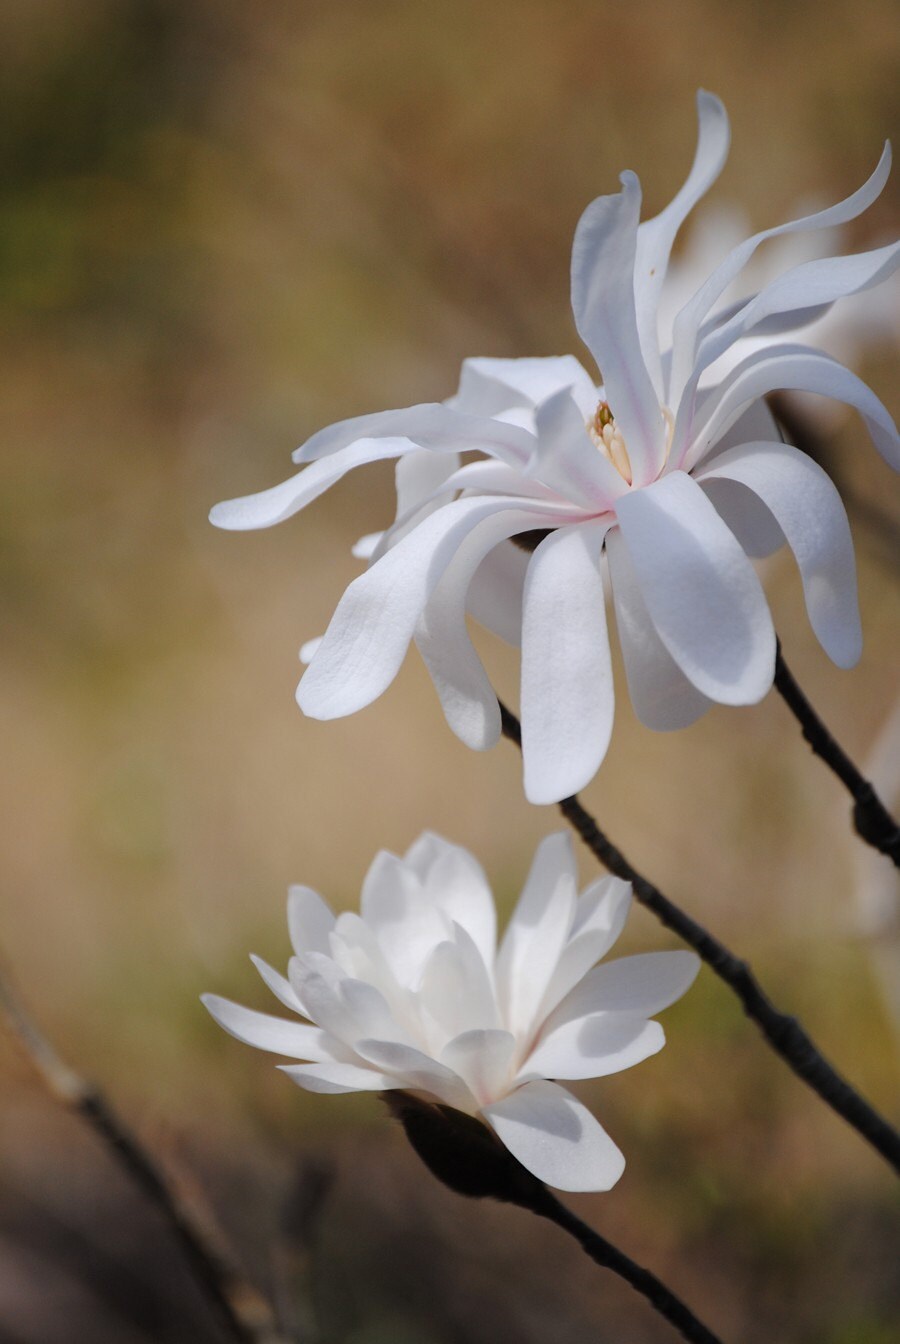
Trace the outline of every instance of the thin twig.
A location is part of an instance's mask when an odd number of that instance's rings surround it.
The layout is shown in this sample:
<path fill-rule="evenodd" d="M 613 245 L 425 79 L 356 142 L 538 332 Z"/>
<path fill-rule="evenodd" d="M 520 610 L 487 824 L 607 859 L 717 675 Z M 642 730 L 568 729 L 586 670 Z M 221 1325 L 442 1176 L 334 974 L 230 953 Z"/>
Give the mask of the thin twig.
<path fill-rule="evenodd" d="M 404 1091 L 383 1092 L 382 1099 L 403 1126 L 410 1144 L 434 1176 L 449 1188 L 467 1197 L 494 1199 L 521 1207 L 553 1222 L 573 1236 L 595 1263 L 619 1275 L 691 1344 L 721 1344 L 718 1338 L 665 1283 L 571 1213 L 536 1176 L 526 1169 L 479 1119 Z"/>
<path fill-rule="evenodd" d="M 166 1179 L 159 1167 L 96 1085 L 80 1076 L 63 1061 L 28 1012 L 0 960 L 0 1009 L 50 1093 L 87 1122 L 137 1187 L 158 1210 L 181 1247 L 193 1275 L 209 1301 L 218 1321 L 230 1338 L 242 1344 L 285 1344 L 269 1307 L 257 1290 L 228 1262 Z"/>
<path fill-rule="evenodd" d="M 593 817 L 587 812 L 576 795 L 558 802 L 559 809 L 597 859 L 611 872 L 632 884 L 635 898 L 692 947 L 715 974 L 735 992 L 748 1016 L 755 1022 L 773 1049 L 833 1110 L 844 1118 L 900 1174 L 900 1134 L 828 1063 L 797 1019 L 778 1010 L 767 996 L 746 961 L 740 958 L 677 906 L 631 865 L 602 831 Z M 503 734 L 521 749 L 521 727 L 517 718 L 501 703 Z"/>
<path fill-rule="evenodd" d="M 843 784 L 854 800 L 853 823 L 856 831 L 865 842 L 891 859 L 900 868 L 900 828 L 869 782 L 838 743 L 817 714 L 786 664 L 779 644 L 777 649 L 774 685 L 802 728 L 802 734 L 814 753 L 819 756 Z"/>

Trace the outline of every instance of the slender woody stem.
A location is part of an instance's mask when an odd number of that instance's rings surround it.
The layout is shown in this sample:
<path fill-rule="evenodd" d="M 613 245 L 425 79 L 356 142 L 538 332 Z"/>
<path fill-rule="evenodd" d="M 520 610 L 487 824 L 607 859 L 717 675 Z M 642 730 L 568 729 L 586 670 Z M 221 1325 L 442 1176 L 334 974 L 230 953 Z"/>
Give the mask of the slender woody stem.
<path fill-rule="evenodd" d="M 159 1211 L 184 1254 L 191 1271 L 227 1335 L 240 1344 L 286 1344 L 277 1328 L 269 1305 L 224 1257 L 189 1209 L 170 1185 L 159 1167 L 96 1085 L 80 1076 L 62 1060 L 24 1006 L 0 962 L 0 1009 L 50 1093 L 81 1116 L 99 1137 L 136 1186 Z"/>
<path fill-rule="evenodd" d="M 778 1010 L 767 996 L 748 965 L 674 903 L 636 869 L 611 842 L 575 795 L 560 801 L 558 807 L 596 858 L 611 872 L 632 884 L 635 898 L 691 946 L 716 975 L 736 993 L 747 1016 L 753 1020 L 774 1050 L 835 1112 L 841 1116 L 900 1174 L 900 1134 L 828 1063 L 797 1019 Z M 521 749 L 521 727 L 515 715 L 501 701 L 502 733 Z"/>
<path fill-rule="evenodd" d="M 720 1339 L 654 1274 L 640 1265 L 578 1218 L 544 1186 L 543 1193 L 531 1207 L 535 1213 L 550 1220 L 574 1237 L 588 1256 L 596 1263 L 615 1272 L 649 1302 L 660 1315 L 676 1328 L 684 1339 L 694 1344 L 721 1344 Z"/>
<path fill-rule="evenodd" d="M 815 754 L 819 756 L 843 784 L 853 799 L 853 824 L 858 835 L 867 843 L 891 859 L 900 868 L 900 827 L 879 798 L 871 783 L 867 781 L 818 716 L 786 664 L 779 644 L 777 649 L 774 685 L 801 726 L 803 736 Z"/>

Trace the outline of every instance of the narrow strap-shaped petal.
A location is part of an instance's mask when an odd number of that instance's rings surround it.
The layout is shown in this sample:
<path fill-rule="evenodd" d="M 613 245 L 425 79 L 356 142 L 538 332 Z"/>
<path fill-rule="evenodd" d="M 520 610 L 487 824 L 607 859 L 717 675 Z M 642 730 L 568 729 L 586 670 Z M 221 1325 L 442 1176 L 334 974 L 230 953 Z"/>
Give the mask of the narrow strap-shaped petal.
<path fill-rule="evenodd" d="M 450 1069 L 421 1050 L 390 1041 L 363 1038 L 355 1045 L 360 1057 L 386 1073 L 401 1080 L 401 1085 L 429 1092 L 448 1105 L 471 1113 L 473 1099 L 463 1081 Z"/>
<path fill-rule="evenodd" d="M 526 576 L 523 617 L 521 714 L 525 793 L 531 803 L 553 803 L 576 792 L 591 780 L 606 753 L 613 725 L 614 698 L 603 586 L 599 567 L 603 539 L 610 524 L 602 522 L 562 528 L 543 539 L 534 554 Z"/>
<path fill-rule="evenodd" d="M 661 404 L 667 401 L 660 359 L 658 320 L 660 295 L 666 276 L 672 246 L 682 223 L 720 175 L 727 157 L 730 141 L 730 128 L 726 111 L 720 100 L 703 89 L 697 93 L 698 141 L 694 159 L 689 175 L 675 197 L 657 216 L 640 224 L 637 234 L 635 266 L 635 295 L 638 331 L 644 360 Z"/>
<path fill-rule="evenodd" d="M 802 345 L 786 344 L 768 347 L 742 361 L 714 391 L 696 419 L 686 416 L 682 425 L 680 411 L 672 447 L 672 460 L 688 471 L 696 466 L 719 441 L 748 405 L 772 391 L 783 390 L 803 391 L 824 396 L 853 406 L 862 416 L 876 449 L 893 470 L 900 470 L 900 437 L 891 415 L 869 386 L 843 365 L 829 356 Z"/>
<path fill-rule="evenodd" d="M 632 492 L 619 503 L 618 514 L 621 531 L 646 608 L 664 645 L 683 673 L 705 695 L 724 704 L 754 704 L 766 694 L 774 677 L 775 635 L 765 596 L 752 565 L 697 483 L 682 472 L 673 472 L 644 490 Z"/>
<path fill-rule="evenodd" d="M 336 1056 L 328 1046 L 328 1034 L 318 1027 L 274 1017 L 242 1006 L 214 994 L 203 994 L 200 1000 L 219 1025 L 242 1042 L 273 1053 L 312 1061 L 333 1060 Z"/>
<path fill-rule="evenodd" d="M 482 1113 L 512 1155 L 539 1179 L 556 1188 L 569 1191 L 609 1190 L 618 1181 L 625 1167 L 624 1156 L 589 1110 L 565 1089 L 549 1081 L 534 1081 L 525 1084 L 500 1101 L 483 1108 Z"/>
<path fill-rule="evenodd" d="M 576 908 L 577 873 L 571 839 L 567 832 L 560 832 L 544 838 L 536 850 L 527 879 L 501 942 L 495 968 L 495 979 L 499 1001 L 503 1007 L 506 1024 L 517 1036 L 527 1031 L 542 1000 L 557 960 L 568 938 Z"/>
<path fill-rule="evenodd" d="M 791 313 L 806 313 L 826 310 L 831 304 L 867 290 L 882 282 L 900 265 L 900 242 L 856 255 L 828 257 L 804 262 L 777 277 L 746 303 L 726 322 L 721 324 L 700 342 L 690 385 L 699 377 L 699 372 L 709 366 L 737 340 L 749 333 L 755 333 L 768 318 L 780 319 Z"/>
<path fill-rule="evenodd" d="M 497 545 L 486 555 L 474 575 L 467 594 L 467 607 L 474 619 L 500 638 L 515 647 L 521 645 L 522 607 L 526 572 L 531 555 L 511 542 Z"/>
<path fill-rule="evenodd" d="M 536 1077 L 571 1080 L 608 1076 L 634 1066 L 660 1050 L 665 1043 L 664 1031 L 659 1024 L 637 1016 L 600 1014 L 595 1016 L 571 1020 L 542 1035 L 539 1042 L 522 1066 L 519 1077 L 526 1081 Z"/>
<path fill-rule="evenodd" d="M 306 1065 L 284 1065 L 278 1066 L 293 1082 L 310 1092 L 326 1094 L 339 1094 L 357 1091 L 386 1091 L 407 1086 L 403 1080 L 362 1064 L 340 1063 L 318 1063 Z"/>
<path fill-rule="evenodd" d="M 622 189 L 619 194 L 599 198 L 586 208 L 577 226 L 573 246 L 571 274 L 572 305 L 577 329 L 596 359 L 602 375 L 606 397 L 627 446 L 635 482 L 640 486 L 655 477 L 661 465 L 665 446 L 660 405 L 642 355 L 636 319 L 634 282 L 636 237 L 641 203 L 640 182 L 632 172 L 621 174 Z"/>
<path fill-rule="evenodd" d="M 530 436 L 526 430 L 486 415 L 465 414 L 441 403 L 427 403 L 406 408 L 382 411 L 349 419 L 326 427 L 315 434 L 292 455 L 295 462 L 309 462 L 332 454 L 360 440 L 400 437 L 411 440 L 415 446 L 436 450 L 479 450 L 505 461 L 523 463 L 531 451 Z"/>
<path fill-rule="evenodd" d="M 616 941 L 624 925 L 630 907 L 632 887 L 629 883 L 615 877 L 608 877 L 597 880 L 580 895 L 570 937 L 560 956 L 540 1006 L 538 1016 L 545 1018 Z"/>
<path fill-rule="evenodd" d="M 853 544 L 846 512 L 837 490 L 826 473 L 811 458 L 790 445 L 765 442 L 747 444 L 722 452 L 702 471 L 701 480 L 725 478 L 744 484 L 772 513 L 797 559 L 810 623 L 824 649 L 838 666 L 851 667 L 858 661 L 862 645 Z"/>
<path fill-rule="evenodd" d="M 350 471 L 367 463 L 397 457 L 415 450 L 415 445 L 405 437 L 361 438 L 325 459 L 314 462 L 284 482 L 255 494 L 222 502 L 212 508 L 208 517 L 214 525 L 225 530 L 247 530 L 272 526 L 294 515 L 320 496 Z"/>
<path fill-rule="evenodd" d="M 258 956 L 251 954 L 251 960 L 265 983 L 285 1007 L 302 1016 L 307 1016 L 304 1006 L 287 978 L 281 974 L 267 962 Z"/>
<path fill-rule="evenodd" d="M 673 731 L 690 725 L 710 708 L 712 701 L 698 691 L 681 670 L 661 640 L 648 612 L 620 529 L 616 528 L 607 533 L 606 550 L 619 640 L 630 697 L 637 717 L 644 726 L 659 731 Z"/>
<path fill-rule="evenodd" d="M 378 697 L 392 682 L 402 662 L 424 606 L 463 541 L 480 522 L 498 512 L 517 508 L 521 500 L 465 498 L 452 502 L 428 517 L 369 569 L 350 584 L 339 603 L 320 646 L 298 687 L 297 700 L 303 712 L 314 718 L 330 719 L 358 711 Z M 523 501 L 535 513 L 534 527 L 553 525 L 561 511 L 537 502 Z"/>
<path fill-rule="evenodd" d="M 329 950 L 329 936 L 335 924 L 335 915 L 322 897 L 311 888 L 300 884 L 294 884 L 289 888 L 287 904 L 288 929 L 294 951 L 299 954 L 311 951 L 325 953 Z"/>
<path fill-rule="evenodd" d="M 536 409 L 537 446 L 527 471 L 565 498 L 595 513 L 601 513 L 610 508 L 629 486 L 611 461 L 598 449 L 589 436 L 585 419 L 572 397 L 570 389 L 565 388 L 550 397 Z"/>
<path fill-rule="evenodd" d="M 432 900 L 445 915 L 468 935 L 481 957 L 485 967 L 492 967 L 496 948 L 496 910 L 491 889 L 483 869 L 471 853 L 459 846 L 440 840 L 440 848 L 424 879 L 424 894 L 426 899 Z"/>
<path fill-rule="evenodd" d="M 737 246 L 712 273 L 675 318 L 673 337 L 673 364 L 670 383 L 670 393 L 673 406 L 679 401 L 694 364 L 698 332 L 713 306 L 724 293 L 763 242 L 781 235 L 808 229 L 822 229 L 846 223 L 866 210 L 881 193 L 889 175 L 891 162 L 890 146 L 886 145 L 875 171 L 857 191 L 835 205 L 785 224 L 761 231 Z"/>
<path fill-rule="evenodd" d="M 473 645 L 466 626 L 467 599 L 471 582 L 486 554 L 513 535 L 534 528 L 535 520 L 531 513 L 507 509 L 480 523 L 463 542 L 425 606 L 416 630 L 415 641 L 437 691 L 449 726 L 466 745 L 476 750 L 487 750 L 495 745 L 500 736 L 501 724 L 497 697 Z"/>

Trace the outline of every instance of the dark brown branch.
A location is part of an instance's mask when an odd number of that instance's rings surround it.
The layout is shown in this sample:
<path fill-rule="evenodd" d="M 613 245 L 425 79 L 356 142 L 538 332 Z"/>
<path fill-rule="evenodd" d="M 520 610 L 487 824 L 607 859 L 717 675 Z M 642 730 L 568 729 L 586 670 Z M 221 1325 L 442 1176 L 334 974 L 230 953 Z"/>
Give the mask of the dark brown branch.
<path fill-rule="evenodd" d="M 891 859 L 900 868 L 900 828 L 872 787 L 832 735 L 815 711 L 786 664 L 779 644 L 777 649 L 774 685 L 801 726 L 803 736 L 815 754 L 819 756 L 843 784 L 853 799 L 853 823 L 856 831 L 865 842 Z"/>
<path fill-rule="evenodd" d="M 675 904 L 637 870 L 611 842 L 575 795 L 559 802 L 558 807 L 596 858 L 611 872 L 632 884 L 635 898 L 696 951 L 713 972 L 737 995 L 747 1016 L 754 1021 L 771 1047 L 835 1112 L 841 1116 L 900 1174 L 900 1134 L 828 1063 L 797 1019 L 776 1009 L 747 964 Z M 517 718 L 501 703 L 503 734 L 521 749 L 521 727 Z"/>
<path fill-rule="evenodd" d="M 85 1119 L 138 1189 L 158 1210 L 183 1252 L 192 1273 L 228 1336 L 242 1344 L 286 1344 L 277 1328 L 270 1307 L 251 1284 L 228 1261 L 164 1177 L 163 1172 L 96 1085 L 77 1074 L 61 1058 L 30 1016 L 0 961 L 0 1010 L 52 1096 Z"/>

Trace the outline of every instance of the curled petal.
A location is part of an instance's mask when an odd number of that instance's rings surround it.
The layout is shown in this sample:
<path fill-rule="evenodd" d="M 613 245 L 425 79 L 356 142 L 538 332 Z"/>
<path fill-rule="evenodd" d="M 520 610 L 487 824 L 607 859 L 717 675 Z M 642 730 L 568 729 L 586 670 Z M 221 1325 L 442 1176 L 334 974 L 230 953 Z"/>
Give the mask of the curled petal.
<path fill-rule="evenodd" d="M 705 482 L 724 479 L 741 484 L 770 510 L 796 557 L 811 625 L 824 649 L 838 666 L 850 668 L 858 661 L 862 646 L 853 545 L 846 513 L 837 490 L 825 472 L 811 458 L 787 444 L 749 443 L 718 455 L 699 477 Z"/>
<path fill-rule="evenodd" d="M 591 377 L 573 355 L 559 357 L 504 359 L 475 357 L 463 361 L 459 390 L 447 404 L 457 410 L 476 415 L 494 416 L 516 406 L 535 407 L 563 388 L 570 388 L 587 416 L 597 398 Z"/>
<path fill-rule="evenodd" d="M 522 428 L 482 415 L 465 414 L 439 403 L 427 403 L 406 408 L 377 412 L 335 423 L 318 432 L 292 455 L 295 462 L 307 462 L 333 455 L 360 440 L 403 439 L 411 442 L 411 446 L 439 451 L 454 451 L 460 448 L 479 450 L 503 461 L 523 463 L 532 449 L 532 436 Z"/>

